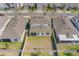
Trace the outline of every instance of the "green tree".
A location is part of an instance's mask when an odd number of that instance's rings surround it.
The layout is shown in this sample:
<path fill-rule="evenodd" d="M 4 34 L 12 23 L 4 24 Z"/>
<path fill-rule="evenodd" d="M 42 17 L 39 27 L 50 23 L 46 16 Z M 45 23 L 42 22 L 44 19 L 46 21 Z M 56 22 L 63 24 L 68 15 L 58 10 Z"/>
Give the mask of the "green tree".
<path fill-rule="evenodd" d="M 29 6 L 28 9 L 32 11 L 36 10 L 35 9 L 35 7 L 33 6 Z"/>
<path fill-rule="evenodd" d="M 76 6 L 72 8 L 74 11 L 78 10 L 78 8 Z"/>
<path fill-rule="evenodd" d="M 52 10 L 52 8 L 48 3 L 47 8 L 47 10 Z"/>
<path fill-rule="evenodd" d="M 35 2 L 34 6 L 37 11 L 37 4 Z"/>
<path fill-rule="evenodd" d="M 29 35 L 30 27 L 30 20 L 28 20 L 28 24 L 27 22 L 25 29 L 29 30 L 28 31 L 28 35 Z"/>

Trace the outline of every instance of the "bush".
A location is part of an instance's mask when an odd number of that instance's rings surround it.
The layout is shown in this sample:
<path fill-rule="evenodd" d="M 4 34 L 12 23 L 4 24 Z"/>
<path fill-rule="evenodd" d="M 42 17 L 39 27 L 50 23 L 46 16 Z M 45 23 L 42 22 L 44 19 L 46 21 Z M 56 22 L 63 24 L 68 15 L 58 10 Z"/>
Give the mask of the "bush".
<path fill-rule="evenodd" d="M 69 52 L 64 52 L 64 55 L 69 56 L 73 56 L 73 53 Z"/>

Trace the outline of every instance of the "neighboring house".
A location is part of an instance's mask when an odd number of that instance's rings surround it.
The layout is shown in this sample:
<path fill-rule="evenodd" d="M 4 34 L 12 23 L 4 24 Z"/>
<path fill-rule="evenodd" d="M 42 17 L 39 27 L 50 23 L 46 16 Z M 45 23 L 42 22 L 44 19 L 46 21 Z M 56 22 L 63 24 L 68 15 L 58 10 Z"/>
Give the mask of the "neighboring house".
<path fill-rule="evenodd" d="M 0 3 L 0 10 L 4 10 L 8 8 L 10 8 L 4 3 Z"/>
<path fill-rule="evenodd" d="M 6 5 L 10 8 L 18 8 L 23 7 L 23 3 L 6 3 Z"/>
<path fill-rule="evenodd" d="M 23 7 L 23 3 L 0 3 L 0 10 L 10 9 L 9 8 L 11 9 L 14 8 L 18 8 Z"/>
<path fill-rule="evenodd" d="M 15 3 L 6 3 L 6 5 L 10 8 L 16 8 L 17 4 Z"/>
<path fill-rule="evenodd" d="M 54 3 L 54 6 L 57 8 L 62 6 L 62 4 L 60 3 Z"/>
<path fill-rule="evenodd" d="M 16 3 L 16 8 L 19 8 L 24 7 L 23 3 Z"/>
<path fill-rule="evenodd" d="M 30 36 L 50 36 L 51 34 L 51 20 L 46 18 L 47 17 L 41 16 L 36 16 L 33 18 L 31 18 L 30 25 L 31 26 L 30 31 Z"/>
<path fill-rule="evenodd" d="M 59 40 L 60 41 L 68 41 L 66 42 L 71 41 L 79 41 L 79 33 L 74 26 L 70 20 L 71 19 L 65 18 L 57 18 L 53 20 L 54 26 L 56 33 L 57 37 Z"/>
<path fill-rule="evenodd" d="M 71 20 L 73 24 L 76 28 L 78 31 L 79 33 L 79 16 L 76 16 L 71 19 Z"/>
<path fill-rule="evenodd" d="M 74 4 L 76 3 L 67 3 L 66 5 L 65 3 L 65 8 L 68 9 L 69 9 L 72 8 L 70 9 L 77 7 L 75 8 L 79 8 L 79 4 L 78 3 Z"/>
<path fill-rule="evenodd" d="M 11 19 L 11 20 L 7 25 L 5 29 L 1 35 L 0 36 L 0 41 L 22 41 L 22 36 L 24 32 L 26 23 L 26 19 L 21 16 L 18 16 L 16 19 L 15 17 Z"/>
<path fill-rule="evenodd" d="M 34 6 L 34 3 L 23 3 L 24 8 L 27 9 L 28 9 L 29 6 Z"/>

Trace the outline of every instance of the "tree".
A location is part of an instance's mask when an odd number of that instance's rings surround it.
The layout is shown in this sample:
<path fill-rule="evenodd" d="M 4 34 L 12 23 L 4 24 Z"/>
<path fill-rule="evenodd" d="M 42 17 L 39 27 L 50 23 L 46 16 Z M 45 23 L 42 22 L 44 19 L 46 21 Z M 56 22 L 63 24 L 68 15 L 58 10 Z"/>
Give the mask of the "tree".
<path fill-rule="evenodd" d="M 47 10 L 52 10 L 52 8 L 48 3 L 47 8 Z"/>
<path fill-rule="evenodd" d="M 29 35 L 30 25 L 30 20 L 28 20 L 28 24 L 27 22 L 25 29 L 29 30 L 28 31 L 28 35 Z"/>
<path fill-rule="evenodd" d="M 66 4 L 61 4 L 63 5 L 59 8 L 62 10 L 64 9 L 65 5 Z"/>
<path fill-rule="evenodd" d="M 56 7 L 53 3 L 53 8 L 56 12 Z"/>
<path fill-rule="evenodd" d="M 72 8 L 74 11 L 78 10 L 78 8 L 76 6 Z"/>
<path fill-rule="evenodd" d="M 32 6 L 27 7 L 30 9 L 28 10 L 34 11 L 36 9 L 34 8 L 36 7 Z"/>
<path fill-rule="evenodd" d="M 34 4 L 36 11 L 37 9 L 37 4 L 35 2 L 35 6 Z"/>
<path fill-rule="evenodd" d="M 30 21 L 29 19 L 26 25 L 26 29 L 29 30 L 30 28 Z"/>

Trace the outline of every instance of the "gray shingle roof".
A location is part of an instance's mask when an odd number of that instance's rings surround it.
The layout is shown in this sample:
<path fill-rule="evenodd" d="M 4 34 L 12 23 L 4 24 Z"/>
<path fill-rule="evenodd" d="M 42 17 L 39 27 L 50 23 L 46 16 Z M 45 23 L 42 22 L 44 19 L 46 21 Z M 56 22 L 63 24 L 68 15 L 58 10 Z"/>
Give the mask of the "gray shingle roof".
<path fill-rule="evenodd" d="M 21 16 L 17 16 L 19 17 L 16 19 L 15 18 L 11 20 L 11 21 L 6 28 L 0 38 L 0 39 L 5 38 L 16 38 L 21 39 L 22 34 L 24 29 L 25 29 L 26 20 Z"/>

